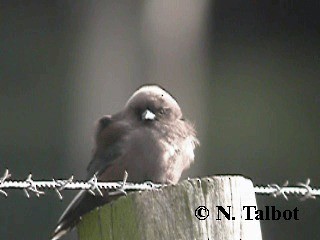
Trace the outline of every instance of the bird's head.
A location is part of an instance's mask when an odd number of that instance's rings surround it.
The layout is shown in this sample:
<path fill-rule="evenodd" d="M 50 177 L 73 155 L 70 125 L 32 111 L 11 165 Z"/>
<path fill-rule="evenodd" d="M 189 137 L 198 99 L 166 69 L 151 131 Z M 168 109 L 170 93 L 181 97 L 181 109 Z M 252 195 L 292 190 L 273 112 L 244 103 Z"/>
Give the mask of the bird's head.
<path fill-rule="evenodd" d="M 156 85 L 145 85 L 138 89 L 130 98 L 126 104 L 125 108 L 125 112 L 132 116 L 137 120 L 143 122 L 148 122 L 159 121 L 167 123 L 170 122 L 174 122 L 174 121 L 182 118 L 182 113 L 180 108 L 176 100 L 166 91 L 160 87 Z"/>

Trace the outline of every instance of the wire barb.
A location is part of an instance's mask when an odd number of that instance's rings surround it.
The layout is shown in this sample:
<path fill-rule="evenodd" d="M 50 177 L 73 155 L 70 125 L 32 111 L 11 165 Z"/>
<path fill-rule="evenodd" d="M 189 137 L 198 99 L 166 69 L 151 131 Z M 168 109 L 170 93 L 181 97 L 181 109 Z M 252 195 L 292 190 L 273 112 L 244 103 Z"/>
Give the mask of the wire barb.
<path fill-rule="evenodd" d="M 72 183 L 73 181 L 73 174 L 69 179 L 65 180 L 58 180 L 56 181 L 53 177 L 54 186 L 55 184 L 54 188 L 60 200 L 64 199 L 63 198 L 62 193 L 61 195 L 61 191 L 65 189 L 67 185 Z"/>
<path fill-rule="evenodd" d="M 100 196 L 103 196 L 103 194 L 98 185 L 98 180 L 95 174 L 93 176 L 88 182 L 91 186 L 91 188 L 87 190 L 91 193 L 91 194 L 95 196 L 96 195 L 95 192 L 96 190 L 97 194 L 98 192 Z"/>
<path fill-rule="evenodd" d="M 27 198 L 31 198 L 30 197 L 29 191 L 35 193 L 36 196 L 39 197 L 41 196 L 39 195 L 43 195 L 46 193 L 37 189 L 37 185 L 32 179 L 32 174 L 30 173 L 25 181 L 25 182 L 29 184 L 28 185 L 25 189 L 24 187 L 25 196 L 26 194 Z"/>
<path fill-rule="evenodd" d="M 268 184 L 267 186 L 271 188 L 275 188 L 275 190 L 271 195 L 276 198 L 276 197 L 281 196 L 282 196 L 286 199 L 284 200 L 288 200 L 288 198 L 285 191 L 284 192 L 284 187 L 287 187 L 289 185 L 289 181 L 286 181 L 281 188 L 279 185 L 275 184 Z"/>
<path fill-rule="evenodd" d="M 4 174 L 3 177 L 0 178 L 0 193 L 6 196 L 5 197 L 9 196 L 8 195 L 5 191 L 1 189 L 2 184 L 9 178 L 11 177 L 11 174 L 10 174 L 8 169 L 6 169 Z"/>
<path fill-rule="evenodd" d="M 308 199 L 308 198 L 312 199 L 316 199 L 317 198 L 313 195 L 312 194 L 313 189 L 310 186 L 311 181 L 309 178 L 307 179 L 305 184 L 303 183 L 297 183 L 297 185 L 302 187 L 306 189 L 307 192 L 306 193 L 304 196 L 299 199 L 302 201 L 304 201 Z"/>
<path fill-rule="evenodd" d="M 127 193 L 125 190 L 125 186 L 127 182 L 128 175 L 127 171 L 125 171 L 123 180 L 121 184 L 120 183 L 120 188 L 116 190 L 118 191 L 113 192 L 109 192 L 110 197 L 111 196 L 120 195 L 125 195 L 126 197 Z"/>

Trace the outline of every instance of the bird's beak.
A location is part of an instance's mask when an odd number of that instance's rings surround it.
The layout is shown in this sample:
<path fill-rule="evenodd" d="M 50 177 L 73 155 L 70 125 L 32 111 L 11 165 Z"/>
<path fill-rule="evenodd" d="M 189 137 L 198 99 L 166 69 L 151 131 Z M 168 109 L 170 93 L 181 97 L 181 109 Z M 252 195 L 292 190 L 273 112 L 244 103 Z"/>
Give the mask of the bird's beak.
<path fill-rule="evenodd" d="M 156 116 L 153 112 L 148 109 L 146 109 L 142 114 L 142 119 L 145 120 L 155 120 Z"/>

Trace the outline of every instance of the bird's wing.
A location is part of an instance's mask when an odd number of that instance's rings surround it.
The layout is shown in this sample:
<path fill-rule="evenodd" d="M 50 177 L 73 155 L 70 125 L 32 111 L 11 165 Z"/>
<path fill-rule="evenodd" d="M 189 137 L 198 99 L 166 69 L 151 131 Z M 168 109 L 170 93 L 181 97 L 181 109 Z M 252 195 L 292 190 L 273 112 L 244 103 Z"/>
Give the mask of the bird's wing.
<path fill-rule="evenodd" d="M 104 116 L 98 121 L 96 133 L 96 145 L 93 153 L 93 157 L 87 168 L 87 179 L 90 179 L 95 173 L 98 178 L 108 167 L 112 166 L 114 162 L 121 157 L 122 153 L 120 149 L 120 142 L 122 138 L 126 133 L 127 129 L 125 125 L 119 121 L 113 121 L 111 116 Z M 58 239 L 73 228 L 79 220 L 81 216 L 94 208 L 103 204 L 108 201 L 106 196 L 103 197 L 99 196 L 94 196 L 85 190 L 81 190 L 75 197 L 60 217 L 56 228 L 51 239 L 54 240 Z M 124 173 L 119 173 L 121 177 Z"/>
<path fill-rule="evenodd" d="M 87 180 L 91 178 L 94 174 L 98 177 L 111 163 L 121 155 L 120 145 L 119 142 L 126 129 L 124 125 L 118 122 L 113 122 L 112 118 L 109 114 L 99 119 L 97 125 L 96 130 L 96 134 L 95 138 L 96 144 L 95 148 L 93 151 L 93 156 L 87 168 Z"/>

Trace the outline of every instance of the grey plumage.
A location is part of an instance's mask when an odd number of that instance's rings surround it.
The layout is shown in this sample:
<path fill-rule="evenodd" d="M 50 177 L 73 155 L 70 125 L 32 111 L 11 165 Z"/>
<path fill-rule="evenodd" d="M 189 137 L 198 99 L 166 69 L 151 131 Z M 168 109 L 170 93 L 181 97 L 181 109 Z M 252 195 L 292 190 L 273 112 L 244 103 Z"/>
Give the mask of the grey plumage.
<path fill-rule="evenodd" d="M 189 168 L 190 164 L 194 161 L 194 149 L 199 143 L 193 125 L 184 119 L 180 108 L 177 102 L 168 92 L 156 85 L 148 85 L 140 88 L 132 95 L 126 104 L 124 110 L 112 116 L 104 116 L 98 121 L 95 139 L 95 147 L 93 151 L 93 157 L 87 168 L 88 174 L 87 179 L 90 179 L 95 173 L 100 181 L 121 181 L 126 170 L 128 173 L 128 181 L 135 182 L 141 182 L 149 180 L 153 182 L 174 184 L 178 182 L 183 171 Z M 104 196 L 93 196 L 89 193 L 85 191 L 80 191 L 61 216 L 52 237 L 52 240 L 58 239 L 75 226 L 79 220 L 81 216 L 98 206 L 102 205 L 113 200 L 105 190 Z"/>

